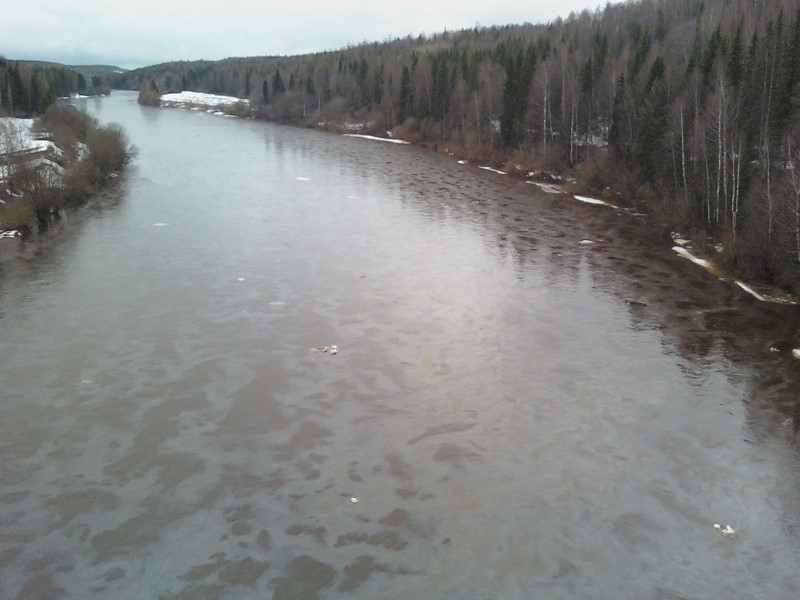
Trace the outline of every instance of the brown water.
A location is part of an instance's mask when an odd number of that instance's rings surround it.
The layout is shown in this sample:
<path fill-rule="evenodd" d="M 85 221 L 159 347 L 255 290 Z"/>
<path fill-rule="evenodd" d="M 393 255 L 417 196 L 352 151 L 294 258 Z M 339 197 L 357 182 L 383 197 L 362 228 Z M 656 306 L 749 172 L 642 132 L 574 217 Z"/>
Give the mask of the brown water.
<path fill-rule="evenodd" d="M 121 122 L 140 151 L 135 166 L 96 202 L 60 220 L 49 234 L 19 247 L 4 243 L 0 265 L 0 598 L 218 598 L 665 599 L 800 598 L 800 467 L 797 429 L 800 364 L 789 355 L 800 343 L 798 308 L 764 304 L 677 256 L 632 216 L 558 197 L 414 148 L 183 111 L 140 107 L 130 92 L 78 103 L 102 120 Z M 730 539 L 713 530 L 714 522 L 737 530 Z M 309 350 L 337 344 L 338 355 Z"/>

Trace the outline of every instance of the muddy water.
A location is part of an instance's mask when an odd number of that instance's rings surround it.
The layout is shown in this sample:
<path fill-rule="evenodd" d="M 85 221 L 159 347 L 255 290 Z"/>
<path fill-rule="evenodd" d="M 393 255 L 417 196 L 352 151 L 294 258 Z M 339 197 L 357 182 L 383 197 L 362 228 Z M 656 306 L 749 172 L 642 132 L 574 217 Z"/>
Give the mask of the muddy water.
<path fill-rule="evenodd" d="M 133 94 L 117 93 L 106 99 L 79 101 L 101 120 L 122 122 L 140 152 L 134 167 L 97 201 L 61 220 L 47 236 L 18 247 L 4 246 L 0 266 L 0 598 L 276 598 L 504 598 L 795 598 L 800 596 L 800 464 L 796 430 L 800 364 L 789 353 L 799 345 L 797 308 L 763 304 L 678 257 L 630 216 L 552 195 L 417 149 L 184 111 L 138 107 Z M 736 530 L 731 538 L 714 531 L 714 522 Z M 310 350 L 336 344 L 338 355 Z"/>

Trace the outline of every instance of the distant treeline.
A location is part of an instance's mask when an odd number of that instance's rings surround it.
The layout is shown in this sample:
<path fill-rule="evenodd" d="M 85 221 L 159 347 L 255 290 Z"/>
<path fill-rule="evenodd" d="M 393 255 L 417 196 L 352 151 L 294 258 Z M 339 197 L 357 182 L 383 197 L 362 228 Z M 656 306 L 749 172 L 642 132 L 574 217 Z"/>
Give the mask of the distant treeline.
<path fill-rule="evenodd" d="M 51 63 L 32 66 L 0 57 L 0 116 L 13 116 L 28 117 L 42 114 L 58 97 L 66 97 L 73 93 L 91 95 L 109 92 L 110 88 L 97 76 L 91 77 L 88 82 L 82 73 L 70 67 Z"/>
<path fill-rule="evenodd" d="M 389 130 L 406 139 L 444 146 L 464 156 L 528 170 L 574 171 L 587 187 L 621 193 L 614 201 L 637 203 L 668 226 L 708 233 L 725 242 L 725 260 L 759 278 L 796 290 L 800 287 L 800 79 L 800 13 L 796 0 L 645 0 L 605 6 L 548 24 L 481 28 L 357 46 L 340 51 L 292 57 L 266 57 L 171 63 L 131 71 L 111 81 L 116 86 L 163 93 L 182 89 L 248 97 L 258 116 L 279 121 L 307 124 L 365 123 L 374 133 Z"/>

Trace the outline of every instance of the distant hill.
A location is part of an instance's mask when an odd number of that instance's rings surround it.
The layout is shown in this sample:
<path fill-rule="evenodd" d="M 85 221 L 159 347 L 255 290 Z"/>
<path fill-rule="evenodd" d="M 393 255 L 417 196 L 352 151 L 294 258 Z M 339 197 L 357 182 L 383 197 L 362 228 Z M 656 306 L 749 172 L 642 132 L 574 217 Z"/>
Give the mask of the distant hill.
<path fill-rule="evenodd" d="M 114 76 L 123 74 L 128 70 L 117 66 L 107 65 L 68 65 L 61 63 L 45 61 L 15 60 L 15 62 L 22 66 L 33 69 L 64 68 L 71 69 L 89 78 L 93 76 L 106 77 Z"/>

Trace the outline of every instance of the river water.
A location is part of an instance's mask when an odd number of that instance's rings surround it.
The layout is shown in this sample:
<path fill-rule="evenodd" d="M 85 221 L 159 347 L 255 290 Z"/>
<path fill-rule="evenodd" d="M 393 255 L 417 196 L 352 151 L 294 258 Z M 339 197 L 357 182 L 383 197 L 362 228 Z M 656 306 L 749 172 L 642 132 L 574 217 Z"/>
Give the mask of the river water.
<path fill-rule="evenodd" d="M 419 149 L 183 110 L 139 107 L 133 93 L 115 92 L 110 98 L 75 101 L 102 121 L 121 122 L 140 152 L 133 166 L 94 202 L 65 216 L 43 237 L 3 248 L 0 265 L 0 599 L 87 598 L 641 599 L 800 598 L 800 451 L 797 432 L 800 367 L 790 350 L 800 346 L 798 308 L 763 303 L 683 259 L 649 234 L 639 218 L 554 195 Z M 715 522 L 736 532 L 728 537 L 714 529 Z M 310 351 L 335 344 L 339 354 Z"/>

